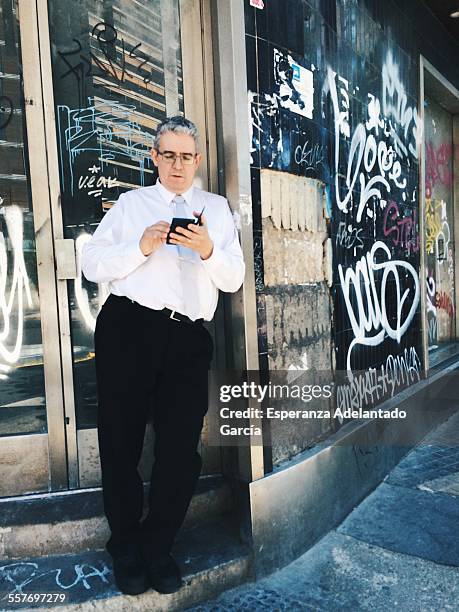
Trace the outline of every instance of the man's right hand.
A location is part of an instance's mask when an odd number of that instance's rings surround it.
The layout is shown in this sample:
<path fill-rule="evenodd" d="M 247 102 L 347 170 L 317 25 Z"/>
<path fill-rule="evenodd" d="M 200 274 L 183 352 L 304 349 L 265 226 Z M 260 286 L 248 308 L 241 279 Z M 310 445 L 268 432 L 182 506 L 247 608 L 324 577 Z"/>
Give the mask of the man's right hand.
<path fill-rule="evenodd" d="M 143 254 L 147 256 L 156 251 L 161 245 L 166 243 L 167 236 L 170 228 L 170 223 L 164 221 L 160 221 L 150 226 L 146 227 L 139 243 L 140 248 Z"/>

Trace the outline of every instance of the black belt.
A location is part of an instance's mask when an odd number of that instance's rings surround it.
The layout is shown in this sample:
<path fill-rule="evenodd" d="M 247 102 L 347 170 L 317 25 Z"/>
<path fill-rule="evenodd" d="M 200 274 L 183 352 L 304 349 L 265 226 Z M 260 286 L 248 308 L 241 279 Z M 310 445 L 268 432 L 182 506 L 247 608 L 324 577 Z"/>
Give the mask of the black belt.
<path fill-rule="evenodd" d="M 187 316 L 167 308 L 163 308 L 160 312 L 164 314 L 169 318 L 173 320 L 185 323 L 192 324 L 202 324 L 203 320 L 202 318 L 194 321 Z"/>
<path fill-rule="evenodd" d="M 175 321 L 194 325 L 195 324 L 202 324 L 204 320 L 203 318 L 198 319 L 194 321 L 185 315 L 167 308 L 163 308 L 162 310 L 152 310 L 162 314 Z M 116 299 L 124 301 L 128 300 L 133 303 L 143 308 L 148 308 L 139 304 L 130 298 L 126 296 L 119 296 L 115 294 L 111 293 L 110 296 L 112 299 Z"/>

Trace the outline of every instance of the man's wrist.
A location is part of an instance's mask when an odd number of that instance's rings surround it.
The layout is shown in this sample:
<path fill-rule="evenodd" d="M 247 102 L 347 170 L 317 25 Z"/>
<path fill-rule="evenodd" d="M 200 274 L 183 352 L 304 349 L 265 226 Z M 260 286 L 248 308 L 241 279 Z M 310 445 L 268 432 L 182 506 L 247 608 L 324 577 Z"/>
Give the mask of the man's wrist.
<path fill-rule="evenodd" d="M 139 248 L 142 253 L 145 257 L 148 257 L 150 253 L 145 253 L 142 247 L 142 241 L 139 241 Z"/>
<path fill-rule="evenodd" d="M 204 256 L 201 252 L 200 256 L 202 260 L 206 260 L 210 258 L 212 255 L 214 246 L 212 242 L 211 241 L 210 249 L 204 253 Z"/>

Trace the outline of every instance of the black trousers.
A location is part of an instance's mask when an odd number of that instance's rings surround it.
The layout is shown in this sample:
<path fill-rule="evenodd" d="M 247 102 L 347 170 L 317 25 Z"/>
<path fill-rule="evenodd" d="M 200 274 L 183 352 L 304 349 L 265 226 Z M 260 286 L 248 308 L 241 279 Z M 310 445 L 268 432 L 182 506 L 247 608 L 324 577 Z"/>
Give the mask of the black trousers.
<path fill-rule="evenodd" d="M 208 372 L 213 350 L 213 340 L 202 324 L 190 324 L 170 319 L 162 313 L 137 304 L 129 299 L 111 294 L 103 306 L 97 318 L 95 333 L 95 355 L 98 396 L 98 435 L 102 477 L 104 509 L 111 531 L 106 547 L 112 555 L 121 554 L 136 540 L 152 555 L 168 552 L 183 521 L 197 483 L 202 464 L 197 448 L 208 403 Z M 150 479 L 149 512 L 142 524 L 143 486 L 137 467 L 142 452 L 146 423 L 152 419 L 155 434 L 154 453 L 155 457 Z"/>

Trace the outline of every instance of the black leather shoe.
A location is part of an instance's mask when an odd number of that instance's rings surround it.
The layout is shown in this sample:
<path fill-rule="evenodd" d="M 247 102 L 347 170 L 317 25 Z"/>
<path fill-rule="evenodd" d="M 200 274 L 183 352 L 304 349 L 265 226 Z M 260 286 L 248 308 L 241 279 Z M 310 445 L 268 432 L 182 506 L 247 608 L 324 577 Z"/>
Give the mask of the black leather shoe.
<path fill-rule="evenodd" d="M 119 590 L 125 594 L 136 595 L 143 593 L 149 589 L 149 583 L 141 555 L 139 550 L 133 549 L 125 554 L 113 556 L 113 566 L 115 582 Z"/>
<path fill-rule="evenodd" d="M 175 592 L 179 590 L 183 584 L 180 570 L 174 558 L 169 554 L 164 554 L 155 559 L 147 561 L 146 564 L 147 573 L 150 586 L 160 593 L 167 594 Z"/>

